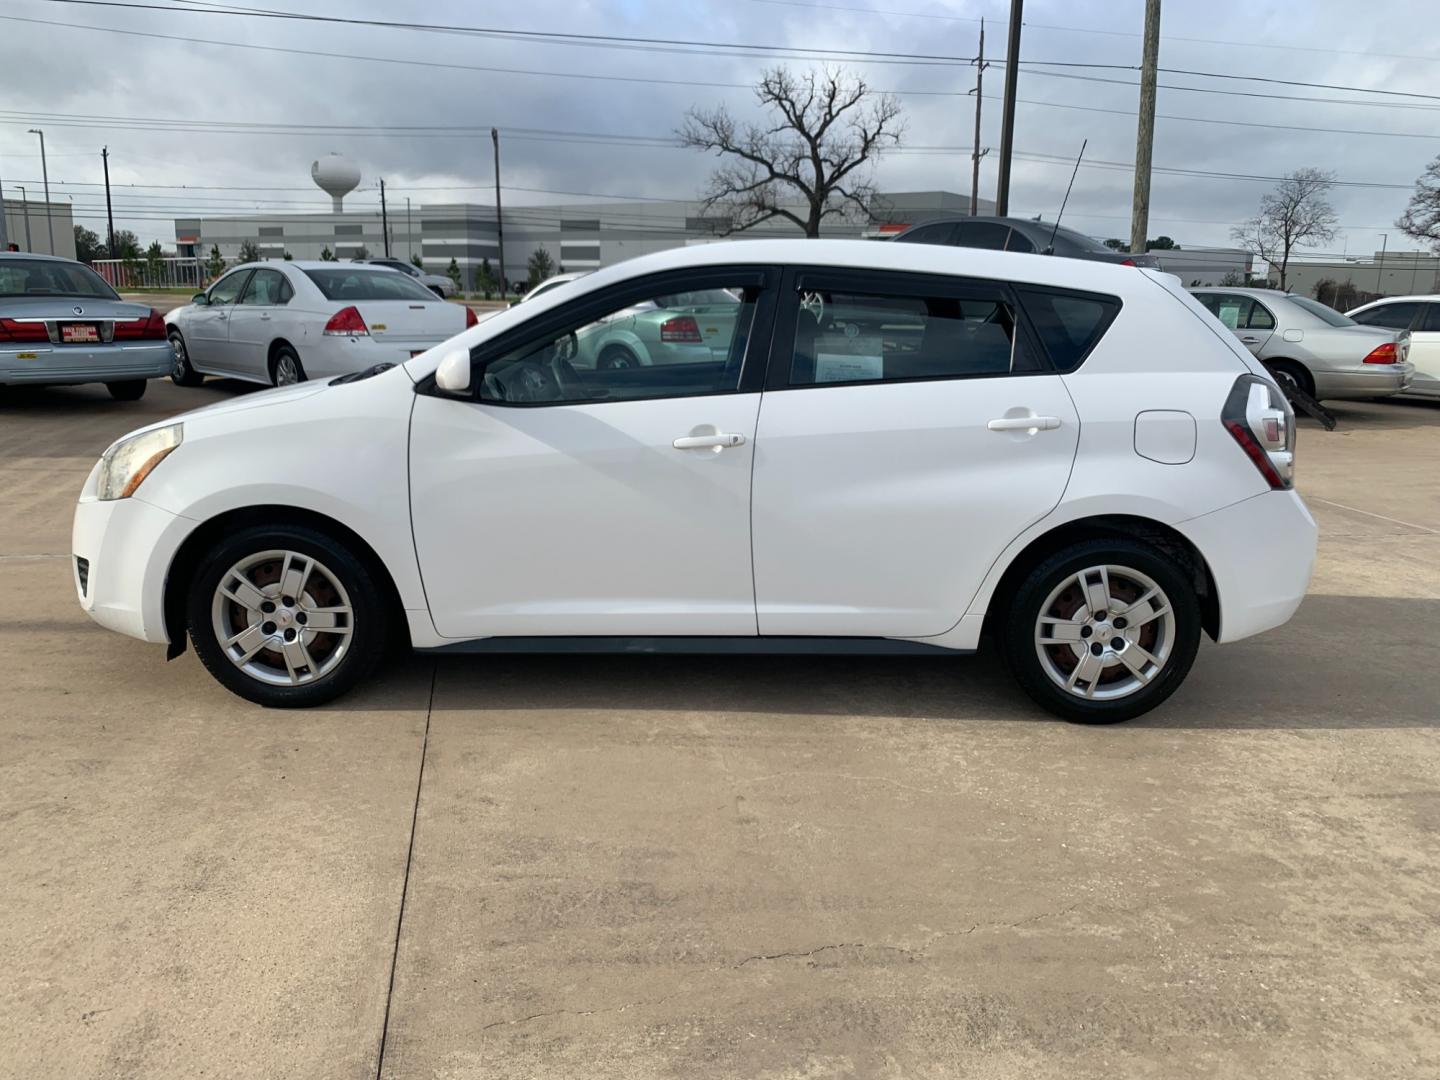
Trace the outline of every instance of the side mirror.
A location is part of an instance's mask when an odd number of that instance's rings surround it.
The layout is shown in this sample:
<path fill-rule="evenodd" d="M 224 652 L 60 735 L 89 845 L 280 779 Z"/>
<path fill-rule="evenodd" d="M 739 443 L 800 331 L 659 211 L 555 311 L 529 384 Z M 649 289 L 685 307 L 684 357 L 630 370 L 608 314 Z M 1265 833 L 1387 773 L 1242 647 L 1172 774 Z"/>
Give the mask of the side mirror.
<path fill-rule="evenodd" d="M 202 306 L 209 305 L 208 294 L 204 292 L 195 293 L 191 298 L 191 304 Z"/>
<path fill-rule="evenodd" d="M 453 394 L 468 394 L 471 389 L 471 381 L 472 365 L 469 350 L 457 349 L 446 354 L 442 359 L 436 371 L 436 385 L 442 391 Z"/>

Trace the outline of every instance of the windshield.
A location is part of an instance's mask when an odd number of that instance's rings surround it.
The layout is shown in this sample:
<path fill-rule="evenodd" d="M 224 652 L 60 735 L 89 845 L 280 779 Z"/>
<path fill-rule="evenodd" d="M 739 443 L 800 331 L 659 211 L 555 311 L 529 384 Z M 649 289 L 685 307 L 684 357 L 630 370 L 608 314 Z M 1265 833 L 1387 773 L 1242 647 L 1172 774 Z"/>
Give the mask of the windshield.
<path fill-rule="evenodd" d="M 0 296 L 61 296 L 113 300 L 120 299 L 115 291 L 95 272 L 82 264 L 64 261 L 7 258 L 0 261 Z"/>
<path fill-rule="evenodd" d="M 343 268 L 307 268 L 303 271 L 319 288 L 328 300 L 348 302 L 393 300 L 400 301 L 437 301 L 435 294 L 412 278 L 383 268 L 347 267 Z"/>
<path fill-rule="evenodd" d="M 1295 305 L 1331 326 L 1340 327 L 1358 325 L 1355 321 L 1333 309 L 1315 300 L 1301 296 L 1291 295 L 1286 297 Z"/>

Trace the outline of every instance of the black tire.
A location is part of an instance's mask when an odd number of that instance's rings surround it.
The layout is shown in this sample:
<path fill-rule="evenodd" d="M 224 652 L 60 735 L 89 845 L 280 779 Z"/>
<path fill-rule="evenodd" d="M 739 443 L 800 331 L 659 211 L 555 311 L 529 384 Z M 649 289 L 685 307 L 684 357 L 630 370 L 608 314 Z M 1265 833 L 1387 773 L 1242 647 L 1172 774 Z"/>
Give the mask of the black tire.
<path fill-rule="evenodd" d="M 596 361 L 597 370 L 631 369 L 641 366 L 639 359 L 631 350 L 623 346 L 613 345 L 603 349 Z"/>
<path fill-rule="evenodd" d="M 171 375 L 172 382 L 176 385 L 184 387 L 196 387 L 202 385 L 206 376 L 194 370 L 188 355 L 188 349 L 180 332 L 172 328 L 167 336 L 175 355 L 175 363 Z"/>
<path fill-rule="evenodd" d="M 1271 362 L 1266 362 L 1266 366 L 1278 380 L 1284 379 L 1312 398 L 1315 394 L 1315 387 L 1313 378 L 1307 368 L 1299 362 L 1290 360 L 1279 360 Z"/>
<path fill-rule="evenodd" d="M 293 362 L 296 375 L 295 383 L 307 381 L 307 376 L 299 357 L 293 348 L 287 345 L 281 345 L 275 352 L 271 359 L 270 366 L 270 374 L 273 386 L 291 385 L 280 381 L 280 375 L 283 363 L 287 361 Z"/>
<path fill-rule="evenodd" d="M 136 401 L 142 398 L 146 390 L 147 380 L 139 379 L 113 382 L 109 382 L 105 384 L 112 398 L 119 401 Z"/>
<path fill-rule="evenodd" d="M 1004 615 L 1000 640 L 1007 661 L 1018 683 L 1035 702 L 1048 711 L 1069 721 L 1097 724 L 1125 721 L 1157 707 L 1177 689 L 1190 669 L 1198 649 L 1202 617 L 1199 601 L 1195 594 L 1191 569 L 1149 544 L 1117 537 L 1079 542 L 1051 556 L 1032 569 L 1019 584 Z M 1151 671 L 1151 680 L 1127 695 L 1106 700 L 1080 696 L 1057 684 L 1041 659 L 1042 646 L 1037 642 L 1037 623 L 1048 598 L 1070 578 L 1096 566 L 1111 566 L 1139 572 L 1161 588 L 1173 614 L 1173 624 L 1156 621 L 1154 630 L 1129 627 L 1133 635 L 1162 633 L 1162 626 L 1173 625 L 1167 657 L 1157 673 Z M 1053 657 L 1052 666 L 1075 661 L 1069 646 L 1056 646 L 1046 654 Z M 1127 677 L 1116 659 L 1100 678 Z M 1126 584 L 1117 577 L 1111 588 L 1111 597 Z"/>
<path fill-rule="evenodd" d="M 200 561 L 189 588 L 186 613 L 189 636 L 197 655 L 217 681 L 238 696 L 270 708 L 302 708 L 325 704 L 354 687 L 364 676 L 376 668 L 385 652 L 388 635 L 387 610 L 375 571 L 345 545 L 317 530 L 302 525 L 251 526 L 219 541 Z M 350 609 L 348 637 L 333 640 L 345 642 L 345 650 L 331 668 L 305 681 L 287 685 L 268 682 L 241 669 L 229 656 L 216 633 L 214 607 L 217 590 L 242 560 L 269 551 L 291 552 L 317 561 L 342 586 Z M 316 644 L 328 636 L 320 631 L 310 639 L 322 669 L 329 653 L 322 651 L 339 645 Z M 261 663 L 284 664 L 282 652 L 267 647 L 257 658 Z M 268 640 L 279 643 L 278 630 L 270 628 Z M 293 597 L 291 608 L 304 609 L 304 597 L 297 606 Z M 271 601 L 271 611 L 277 607 L 278 593 Z M 329 586 L 323 580 L 315 590 Z"/>

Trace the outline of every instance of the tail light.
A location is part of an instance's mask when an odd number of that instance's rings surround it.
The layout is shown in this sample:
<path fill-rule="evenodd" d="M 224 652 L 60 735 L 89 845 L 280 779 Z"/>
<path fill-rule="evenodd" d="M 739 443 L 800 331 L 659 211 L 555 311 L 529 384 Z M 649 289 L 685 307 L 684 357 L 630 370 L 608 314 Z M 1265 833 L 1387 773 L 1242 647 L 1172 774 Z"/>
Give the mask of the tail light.
<path fill-rule="evenodd" d="M 698 344 L 703 341 L 696 320 L 690 316 L 678 316 L 662 322 L 660 329 L 660 339 L 662 343 L 691 344 Z"/>
<path fill-rule="evenodd" d="M 328 336 L 369 336 L 368 328 L 357 308 L 352 305 L 337 312 L 329 319 L 324 328 L 323 333 Z"/>
<path fill-rule="evenodd" d="M 1130 258 L 1127 258 L 1121 261 L 1120 265 L 1134 267 L 1138 266 L 1135 260 Z"/>
<path fill-rule="evenodd" d="M 1364 358 L 1363 363 L 1368 364 L 1396 364 L 1399 359 L 1397 345 L 1393 342 L 1387 342 L 1378 346 Z"/>
<path fill-rule="evenodd" d="M 465 327 L 468 329 L 478 325 L 479 321 L 475 311 L 467 306 L 465 307 L 466 317 Z"/>
<path fill-rule="evenodd" d="M 151 309 L 147 317 L 121 321 L 117 320 L 114 325 L 114 340 L 166 340 L 167 332 L 163 316 L 156 309 Z"/>
<path fill-rule="evenodd" d="M 44 322 L 23 322 L 18 320 L 6 318 L 0 318 L 0 342 L 49 342 L 49 336 Z"/>
<path fill-rule="evenodd" d="M 1223 424 L 1272 489 L 1285 490 L 1293 487 L 1294 447 L 1294 416 L 1287 400 L 1276 386 L 1259 376 L 1246 374 L 1238 378 L 1222 410 Z"/>

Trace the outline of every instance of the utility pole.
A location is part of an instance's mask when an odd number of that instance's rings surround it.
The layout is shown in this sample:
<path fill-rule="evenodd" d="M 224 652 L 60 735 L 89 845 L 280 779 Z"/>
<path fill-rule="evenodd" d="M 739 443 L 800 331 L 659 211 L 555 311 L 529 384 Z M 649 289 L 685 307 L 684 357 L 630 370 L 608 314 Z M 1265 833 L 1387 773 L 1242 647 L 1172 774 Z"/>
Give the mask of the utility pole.
<path fill-rule="evenodd" d="M 1008 215 L 1009 193 L 1013 148 L 1015 100 L 1017 89 L 1019 54 L 1023 20 L 1022 16 L 1023 0 L 1011 0 L 1011 5 L 1008 34 L 1004 97 L 1002 108 L 1002 122 L 998 181 L 995 213 L 999 216 Z"/>
<path fill-rule="evenodd" d="M 972 190 L 970 204 L 970 215 L 974 218 L 978 213 L 978 200 L 980 160 L 986 151 L 980 148 L 981 132 L 983 73 L 986 66 L 984 55 L 984 21 L 982 17 L 980 26 L 975 93 L 975 117 L 974 144 L 972 148 Z"/>
<path fill-rule="evenodd" d="M 1376 292 L 1383 295 L 1384 291 L 1382 282 L 1383 276 L 1383 269 L 1388 243 L 1388 233 L 1382 233 L 1382 247 L 1377 268 L 1377 277 Z"/>
<path fill-rule="evenodd" d="M 31 238 L 30 221 L 28 211 L 28 197 L 24 185 L 17 185 L 22 195 L 22 207 L 25 235 L 25 249 L 28 253 L 33 250 Z"/>
<path fill-rule="evenodd" d="M 413 225 L 411 215 L 411 198 L 406 196 L 407 243 L 407 257 L 413 261 Z"/>
<path fill-rule="evenodd" d="M 389 258 L 391 254 L 385 191 L 385 184 L 383 176 L 380 180 L 380 193 L 382 209 L 382 242 L 384 257 Z"/>
<path fill-rule="evenodd" d="M 1153 148 L 1161 6 L 1161 0 L 1146 0 L 1143 50 L 1141 75 L 1130 250 L 1132 254 L 1144 254 L 1147 246 Z"/>
<path fill-rule="evenodd" d="M 8 250 L 8 236 L 6 226 L 7 225 L 4 207 L 3 188 L 3 184 L 0 184 L 0 251 Z"/>
<path fill-rule="evenodd" d="M 500 173 L 500 163 L 498 129 L 493 127 L 491 131 L 494 153 L 497 241 L 501 300 L 508 294 L 508 280 L 506 275 L 503 242 L 503 230 Z"/>
<path fill-rule="evenodd" d="M 102 160 L 104 164 L 104 172 L 107 215 L 108 237 L 108 252 L 112 258 L 114 257 L 115 237 L 108 166 L 108 147 L 102 147 Z"/>
<path fill-rule="evenodd" d="M 42 176 L 46 206 L 47 225 L 49 237 L 49 254 L 56 254 L 53 231 L 53 216 L 50 203 L 50 195 L 48 187 L 48 170 L 46 162 L 44 135 L 43 131 L 39 129 L 29 129 L 28 133 L 33 133 L 39 136 L 42 164 Z"/>

